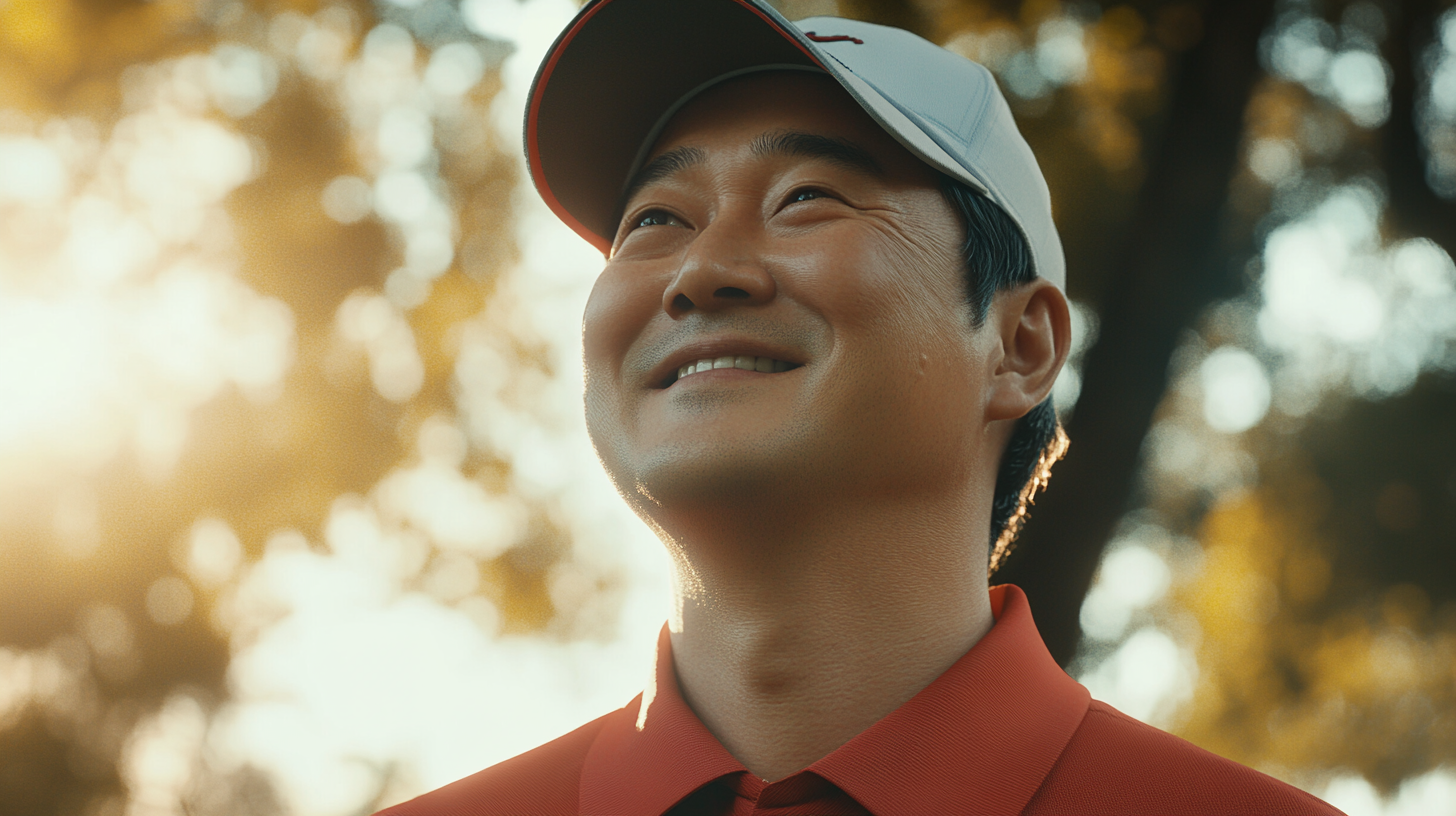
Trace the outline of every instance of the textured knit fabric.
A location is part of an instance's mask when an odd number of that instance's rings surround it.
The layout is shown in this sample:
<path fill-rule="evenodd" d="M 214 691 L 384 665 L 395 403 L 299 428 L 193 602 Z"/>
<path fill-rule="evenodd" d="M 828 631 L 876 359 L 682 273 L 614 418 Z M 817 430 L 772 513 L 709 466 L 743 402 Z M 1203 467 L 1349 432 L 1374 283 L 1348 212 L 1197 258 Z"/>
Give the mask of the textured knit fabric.
<path fill-rule="evenodd" d="M 1059 668 L 1042 645 L 1023 592 L 1009 584 L 990 591 L 997 622 L 990 632 L 948 670 L 904 705 L 804 771 L 771 784 L 752 775 L 710 734 L 679 695 L 666 628 L 660 636 L 653 683 L 631 703 L 550 743 L 384 812 L 378 816 L 750 816 L 921 816 L 935 814 L 1222 814 L 1313 816 L 1339 812 L 1308 794 L 1130 718 L 1098 701 Z"/>

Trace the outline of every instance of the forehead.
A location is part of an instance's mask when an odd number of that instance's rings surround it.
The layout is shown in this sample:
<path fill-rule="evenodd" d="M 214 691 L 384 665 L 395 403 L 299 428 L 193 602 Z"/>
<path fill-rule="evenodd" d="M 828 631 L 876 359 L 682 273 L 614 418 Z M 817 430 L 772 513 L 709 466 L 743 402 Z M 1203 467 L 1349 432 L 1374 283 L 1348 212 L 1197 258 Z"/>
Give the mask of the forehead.
<path fill-rule="evenodd" d="M 713 87 L 691 100 L 666 126 L 649 155 L 649 160 L 682 146 L 713 152 L 746 150 L 768 133 L 800 133 L 821 136 L 843 142 L 869 154 L 889 176 L 910 176 L 930 187 L 935 185 L 935 172 L 903 147 L 881 127 L 832 79 L 824 75 L 793 71 L 756 73 L 730 80 Z"/>

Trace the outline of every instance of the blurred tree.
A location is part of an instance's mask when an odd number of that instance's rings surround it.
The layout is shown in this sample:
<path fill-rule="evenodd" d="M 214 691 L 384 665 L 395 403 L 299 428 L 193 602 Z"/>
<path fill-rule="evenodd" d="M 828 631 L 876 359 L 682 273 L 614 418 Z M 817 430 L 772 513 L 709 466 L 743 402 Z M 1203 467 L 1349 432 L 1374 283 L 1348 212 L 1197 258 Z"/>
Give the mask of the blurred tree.
<path fill-rule="evenodd" d="M 1429 119 L 1431 98 L 1433 79 L 1431 67 L 1438 57 L 1441 36 L 1437 29 L 1444 9 L 1451 6 L 1438 0 L 1407 0 L 1389 7 L 1393 25 L 1384 43 L 1384 54 L 1392 74 L 1390 116 L 1381 133 L 1381 161 L 1391 197 L 1391 213 L 1395 228 L 1405 234 L 1424 236 L 1440 244 L 1448 254 L 1456 258 L 1456 200 L 1438 195 L 1431 187 L 1431 149 L 1421 137 L 1422 122 Z"/>
<path fill-rule="evenodd" d="M 1456 654 L 1456 555 L 1456 377 L 1432 374 L 1401 396 L 1331 406 L 1292 438 L 1268 437 L 1268 471 L 1259 490 L 1222 500 L 1203 520 L 1204 566 L 1198 578 L 1182 588 L 1179 601 L 1205 624 L 1197 655 L 1201 678 L 1181 733 L 1204 747 L 1242 762 L 1295 775 L 1316 768 L 1351 768 L 1388 793 L 1404 780 L 1456 760 L 1456 690 L 1451 681 Z"/>
<path fill-rule="evenodd" d="M 231 47 L 257 70 L 254 81 L 277 82 L 256 110 L 229 110 L 225 100 L 192 102 L 249 137 L 262 171 L 227 200 L 228 222 L 208 226 L 242 263 L 237 276 L 255 292 L 286 302 L 293 321 L 297 359 L 275 396 L 261 400 L 235 390 L 222 393 L 188 417 L 190 442 L 173 465 L 159 472 L 134 456 L 118 455 L 93 472 L 71 475 L 76 487 L 59 489 L 42 461 L 38 480 L 9 490 L 0 517 L 0 644 L 22 651 L 0 652 L 0 684 L 22 684 L 0 695 L 0 783 L 0 814 L 104 813 L 126 801 L 125 753 L 135 728 L 178 692 L 213 708 L 226 699 L 230 636 L 227 593 L 195 582 L 178 590 L 194 614 L 158 615 L 158 587 L 177 587 L 198 517 L 222 518 L 252 559 L 276 530 L 300 529 L 316 537 L 338 496 L 368 493 L 395 464 L 410 458 L 415 429 L 431 413 L 453 410 L 446 336 L 457 322 L 477 311 L 487 290 L 457 271 L 412 318 L 427 366 L 420 385 L 407 401 L 383 396 L 336 334 L 336 311 L 351 291 L 377 286 L 398 254 L 384 223 L 369 218 L 342 225 L 320 207 L 320 192 L 337 176 L 360 172 L 361 147 L 337 101 L 339 76 L 316 76 L 295 62 L 274 70 L 260 58 L 301 14 L 321 14 L 333 61 L 347 60 L 377 16 L 372 4 L 300 2 L 206 3 L 136 0 L 51 2 L 0 3 L 0 110 L 46 122 L 83 116 L 115 142 L 134 138 L 137 110 L 151 87 L 166 86 L 176 58 Z M 514 164 L 484 145 L 475 156 L 450 166 L 467 219 L 493 221 L 495 240 L 509 242 L 509 215 L 500 188 L 513 182 Z M 552 616 L 539 575 L 562 552 L 556 547 L 523 577 L 508 567 L 486 590 L 498 592 L 508 629 L 540 630 Z M 266 779 L 245 770 L 239 780 L 204 776 L 194 806 L 205 813 L 278 812 Z M 205 61 L 185 65 L 201 93 L 227 65 Z M 19 266 L 9 265 L 11 293 L 47 288 Z M 484 276 L 511 251 L 502 246 L 476 272 Z M 105 180 L 80 176 L 75 187 L 105 190 Z M 18 251 L 26 237 L 11 232 L 1 250 Z M 12 207 L 4 216 L 16 228 L 27 214 Z M 166 255 L 146 276 L 165 276 Z M 484 103 L 493 89 L 488 82 L 478 88 Z"/>
<path fill-rule="evenodd" d="M 1070 662 L 1080 637 L 1078 614 L 1105 544 L 1132 497 L 1142 443 L 1167 384 L 1169 362 L 1179 340 L 1206 306 L 1239 290 L 1236 268 L 1221 241 L 1220 227 L 1243 136 L 1242 119 L 1258 74 L 1258 42 L 1270 19 L 1273 0 L 1206 4 L 1200 15 L 1201 37 L 1177 61 L 1165 113 L 1144 142 L 1149 169 L 1130 218 L 1121 225 L 1110 278 L 1096 295 L 1101 329 L 1084 365 L 1084 387 L 1067 431 L 1075 442 L 1024 537 L 1019 554 L 997 578 L 1021 585 L 1036 605 L 1038 625 L 1051 652 L 1062 663 Z M 1068 266 L 1084 256 L 1073 247 Z"/>

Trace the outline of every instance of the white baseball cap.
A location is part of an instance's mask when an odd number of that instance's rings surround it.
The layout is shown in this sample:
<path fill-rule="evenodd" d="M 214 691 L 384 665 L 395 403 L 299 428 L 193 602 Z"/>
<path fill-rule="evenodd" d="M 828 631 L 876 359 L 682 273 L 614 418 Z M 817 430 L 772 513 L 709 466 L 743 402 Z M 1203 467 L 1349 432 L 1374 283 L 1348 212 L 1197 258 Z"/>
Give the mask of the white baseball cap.
<path fill-rule="evenodd" d="M 525 146 L 531 178 L 547 204 L 572 229 L 605 253 L 610 249 L 627 186 L 673 114 L 705 89 L 736 76 L 766 70 L 808 70 L 828 73 L 888 133 L 926 163 L 989 197 L 1015 221 L 1028 241 L 1036 273 L 1065 290 L 1065 258 L 1053 220 L 1047 184 L 991 73 L 984 67 L 901 29 L 833 17 L 814 17 L 790 23 L 763 0 L 593 0 L 586 4 L 549 50 L 533 82 L 525 117 Z"/>

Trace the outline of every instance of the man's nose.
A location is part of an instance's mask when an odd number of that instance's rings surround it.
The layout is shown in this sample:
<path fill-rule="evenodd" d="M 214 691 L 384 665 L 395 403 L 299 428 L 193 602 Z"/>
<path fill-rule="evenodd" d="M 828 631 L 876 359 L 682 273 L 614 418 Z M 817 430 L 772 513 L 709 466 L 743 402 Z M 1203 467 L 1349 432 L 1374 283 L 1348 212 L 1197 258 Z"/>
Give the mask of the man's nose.
<path fill-rule="evenodd" d="M 674 319 L 698 310 L 714 311 L 735 306 L 759 305 L 771 301 L 776 292 L 776 281 L 762 263 L 749 230 L 741 229 L 728 218 L 720 218 L 699 233 L 685 254 L 676 275 L 664 292 L 663 309 Z"/>

